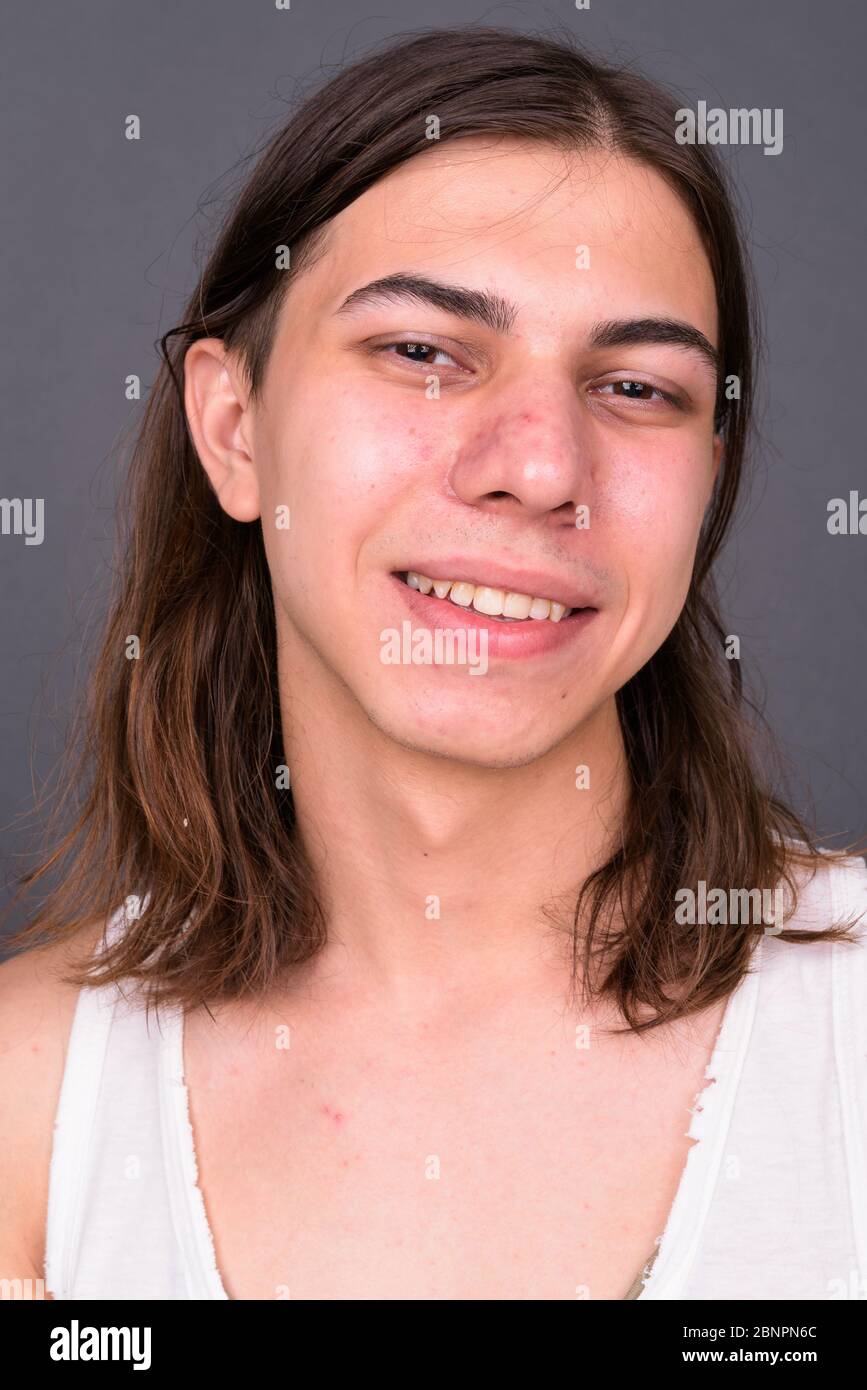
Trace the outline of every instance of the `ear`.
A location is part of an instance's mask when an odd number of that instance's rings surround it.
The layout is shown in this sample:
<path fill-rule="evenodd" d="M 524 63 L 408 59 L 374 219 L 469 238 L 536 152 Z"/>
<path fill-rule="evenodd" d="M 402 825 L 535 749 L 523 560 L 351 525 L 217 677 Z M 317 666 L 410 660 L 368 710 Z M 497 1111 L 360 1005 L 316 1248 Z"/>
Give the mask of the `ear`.
<path fill-rule="evenodd" d="M 195 341 L 186 352 L 184 360 L 184 394 L 186 415 L 199 459 L 223 510 L 235 520 L 247 522 L 256 520 L 260 514 L 259 484 L 253 458 L 243 432 L 249 420 L 246 409 L 248 396 L 238 365 L 227 352 L 221 339 L 205 338 Z"/>

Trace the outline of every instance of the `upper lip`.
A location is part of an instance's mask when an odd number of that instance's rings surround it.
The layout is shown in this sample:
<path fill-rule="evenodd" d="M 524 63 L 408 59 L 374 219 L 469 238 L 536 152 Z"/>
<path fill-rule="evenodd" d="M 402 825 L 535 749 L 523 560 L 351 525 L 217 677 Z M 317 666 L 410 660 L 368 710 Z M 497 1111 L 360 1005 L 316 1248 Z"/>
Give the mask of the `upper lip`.
<path fill-rule="evenodd" d="M 394 572 L 399 573 L 415 572 L 432 579 L 457 580 L 555 601 L 568 608 L 598 607 L 598 599 L 589 586 L 581 585 L 575 580 L 540 569 L 523 568 L 515 569 L 488 558 L 475 560 L 455 557 L 446 557 L 437 559 L 415 560 Z"/>

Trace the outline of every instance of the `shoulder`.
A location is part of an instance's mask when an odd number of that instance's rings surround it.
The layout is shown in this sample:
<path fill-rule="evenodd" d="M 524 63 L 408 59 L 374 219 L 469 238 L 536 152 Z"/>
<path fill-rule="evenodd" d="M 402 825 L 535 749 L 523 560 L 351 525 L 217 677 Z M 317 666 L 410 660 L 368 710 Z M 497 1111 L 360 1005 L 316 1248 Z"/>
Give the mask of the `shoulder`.
<path fill-rule="evenodd" d="M 6 1278 L 40 1276 L 41 1249 L 47 1202 L 53 1126 L 63 1075 L 66 1053 L 79 990 L 63 977 L 86 959 L 99 944 L 104 923 L 93 921 L 82 927 L 71 940 L 32 948 L 0 963 L 0 1113 L 4 1118 L 3 1142 L 0 1146 L 0 1268 Z"/>
<path fill-rule="evenodd" d="M 827 1047 L 839 1048 L 841 1038 L 848 1035 L 851 1045 L 860 1048 L 862 1042 L 853 1040 L 858 1033 L 867 1052 L 867 879 L 867 862 L 859 855 L 838 856 L 824 850 L 811 864 L 798 857 L 804 847 L 795 845 L 785 871 L 797 890 L 797 903 L 793 912 L 788 887 L 783 890 L 785 909 L 781 933 L 775 925 L 762 932 L 759 974 L 762 980 L 760 1012 L 785 1041 L 795 1025 L 803 1037 L 812 1036 L 814 1057 L 828 1056 Z"/>
<path fill-rule="evenodd" d="M 821 850 L 818 864 L 805 865 L 800 856 L 804 848 L 799 842 L 789 841 L 788 872 L 797 889 L 797 907 L 791 920 L 785 924 L 788 930 L 822 931 L 829 928 L 851 924 L 854 928 L 852 936 L 867 948 L 867 861 L 857 853 L 839 857 L 828 850 Z"/>
<path fill-rule="evenodd" d="M 867 920 L 863 920 L 867 912 L 867 860 L 860 856 L 850 856 L 845 860 L 835 863 L 830 872 L 832 897 L 836 907 L 845 914 L 857 914 L 861 919 L 859 923 L 862 935 L 867 934 Z"/>

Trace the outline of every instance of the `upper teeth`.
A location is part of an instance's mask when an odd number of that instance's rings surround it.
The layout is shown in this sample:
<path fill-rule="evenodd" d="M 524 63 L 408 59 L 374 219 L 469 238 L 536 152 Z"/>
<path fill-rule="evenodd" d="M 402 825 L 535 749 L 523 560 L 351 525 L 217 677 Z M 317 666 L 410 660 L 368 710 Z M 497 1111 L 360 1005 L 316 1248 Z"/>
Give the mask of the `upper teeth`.
<path fill-rule="evenodd" d="M 406 584 L 424 594 L 434 592 L 438 598 L 446 599 L 462 607 L 472 607 L 477 611 L 489 616 L 499 616 L 515 619 L 549 619 L 558 623 L 569 610 L 561 603 L 542 597 L 537 597 L 464 581 L 434 580 L 422 574 L 409 571 L 406 577 Z"/>

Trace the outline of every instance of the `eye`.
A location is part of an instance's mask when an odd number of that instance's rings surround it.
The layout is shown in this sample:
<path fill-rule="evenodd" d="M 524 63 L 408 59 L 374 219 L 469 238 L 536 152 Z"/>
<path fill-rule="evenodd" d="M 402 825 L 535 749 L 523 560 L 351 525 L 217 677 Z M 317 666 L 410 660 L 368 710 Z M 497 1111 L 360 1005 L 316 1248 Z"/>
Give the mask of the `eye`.
<path fill-rule="evenodd" d="M 421 366 L 431 367 L 438 366 L 449 366 L 459 368 L 459 364 L 443 349 L 433 344 L 419 340 L 398 340 L 394 342 L 381 345 L 377 350 Z"/>
<path fill-rule="evenodd" d="M 610 393 L 614 398 L 645 403 L 652 403 L 654 398 L 672 405 L 679 405 L 678 400 L 674 395 L 646 382 L 630 378 L 623 378 L 604 384 L 596 389 L 602 393 Z"/>

